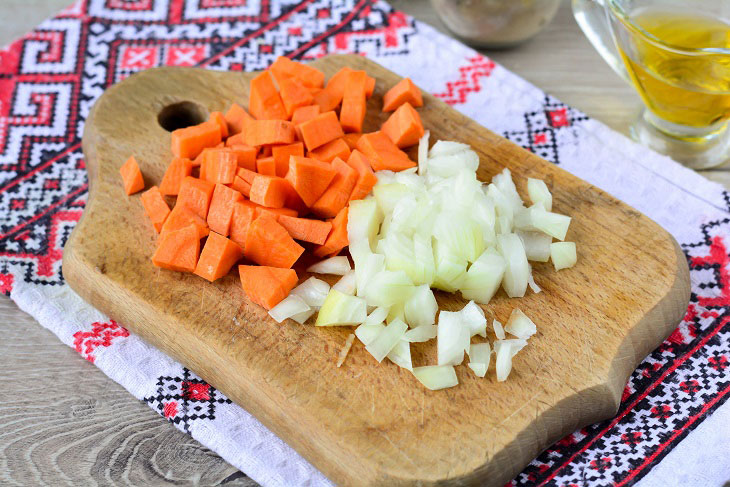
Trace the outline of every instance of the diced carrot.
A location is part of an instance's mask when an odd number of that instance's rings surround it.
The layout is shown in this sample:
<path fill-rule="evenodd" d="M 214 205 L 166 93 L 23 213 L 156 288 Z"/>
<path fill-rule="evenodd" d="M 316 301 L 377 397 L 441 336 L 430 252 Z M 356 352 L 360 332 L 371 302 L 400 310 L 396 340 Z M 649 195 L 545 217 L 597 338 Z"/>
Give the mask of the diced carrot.
<path fill-rule="evenodd" d="M 348 67 L 343 67 L 330 78 L 325 89 L 314 97 L 314 103 L 319 106 L 322 112 L 333 110 L 342 102 L 344 92 L 348 76 L 353 70 Z M 375 79 L 368 76 L 366 83 L 366 95 L 369 99 L 373 92 L 375 84 Z"/>
<path fill-rule="evenodd" d="M 144 189 L 144 181 L 143 176 L 134 156 L 130 156 L 128 160 L 120 167 L 120 173 L 122 178 L 124 189 L 127 195 L 131 195 Z"/>
<path fill-rule="evenodd" d="M 207 239 L 199 258 L 194 273 L 199 276 L 211 282 L 212 282 L 228 274 L 233 265 L 243 257 L 243 251 L 242 247 L 224 236 L 211 232 Z"/>
<path fill-rule="evenodd" d="M 312 150 L 344 135 L 343 130 L 334 111 L 329 111 L 318 115 L 310 120 L 304 122 L 299 125 L 302 138 L 308 150 Z"/>
<path fill-rule="evenodd" d="M 201 178 L 212 183 L 230 184 L 233 182 L 238 166 L 238 155 L 227 148 L 220 149 L 212 149 L 206 153 L 203 165 L 201 167 Z"/>
<path fill-rule="evenodd" d="M 369 98 L 371 97 L 376 83 L 376 79 L 372 77 L 368 76 L 367 78 L 366 87 L 366 97 Z"/>
<path fill-rule="evenodd" d="M 238 145 L 234 145 L 230 146 L 230 151 L 237 155 L 237 161 L 238 167 L 242 167 L 246 168 L 250 170 L 255 170 L 256 164 L 257 149 L 247 145 L 242 144 Z"/>
<path fill-rule="evenodd" d="M 419 139 L 424 135 L 424 129 L 420 117 L 417 111 L 411 106 L 409 102 L 405 102 L 396 109 L 381 127 L 381 131 L 385 134 L 400 148 L 408 147 L 418 143 Z"/>
<path fill-rule="evenodd" d="M 342 93 L 337 93 L 327 88 L 325 88 L 313 96 L 313 106 L 317 106 L 320 112 L 325 112 L 335 110 L 342 100 Z"/>
<path fill-rule="evenodd" d="M 243 201 L 243 195 L 238 191 L 222 184 L 216 184 L 213 193 L 207 217 L 207 222 L 211 231 L 227 236 L 230 231 L 230 225 L 234 204 Z"/>
<path fill-rule="evenodd" d="M 297 284 L 298 280 L 296 273 L 293 269 L 286 269 L 264 266 L 256 266 L 240 265 L 238 268 L 243 290 L 251 301 L 269 310 L 275 306 L 285 298 Z"/>
<path fill-rule="evenodd" d="M 221 142 L 221 130 L 217 123 L 208 121 L 200 124 L 175 130 L 171 134 L 171 149 L 174 156 L 191 159 L 195 159 L 198 154 L 206 147 L 213 147 L 217 145 Z"/>
<path fill-rule="evenodd" d="M 224 116 L 228 126 L 229 135 L 240 134 L 243 130 L 248 122 L 255 119 L 249 115 L 244 108 L 234 102 Z"/>
<path fill-rule="evenodd" d="M 178 193 L 183 179 L 188 176 L 191 176 L 193 165 L 189 159 L 181 158 L 173 158 L 166 171 L 160 183 L 159 190 L 164 195 L 171 195 L 176 196 Z"/>
<path fill-rule="evenodd" d="M 310 120 L 314 118 L 320 114 L 320 107 L 317 105 L 308 105 L 310 106 L 301 107 L 295 110 L 291 118 L 291 121 L 295 128 L 296 133 L 299 140 L 303 140 L 301 135 L 301 131 L 299 125 L 304 122 Z"/>
<path fill-rule="evenodd" d="M 244 131 L 239 133 L 235 134 L 228 137 L 225 142 L 225 147 L 232 147 L 238 145 L 246 145 L 245 142 Z"/>
<path fill-rule="evenodd" d="M 251 185 L 247 182 L 238 176 L 236 176 L 233 183 L 231 184 L 231 188 L 239 192 L 245 196 L 248 197 L 250 194 Z"/>
<path fill-rule="evenodd" d="M 214 111 L 210 113 L 209 121 L 215 123 L 219 126 L 221 133 L 221 138 L 226 139 L 229 134 L 227 122 L 222 112 Z"/>
<path fill-rule="evenodd" d="M 305 249 L 295 242 L 284 228 L 274 218 L 267 214 L 263 214 L 252 222 L 249 228 L 245 246 L 245 254 L 246 258 L 260 265 L 287 268 L 291 268 Z"/>
<path fill-rule="evenodd" d="M 307 207 L 311 207 L 325 191 L 334 177 L 336 172 L 330 164 L 304 157 L 291 156 L 290 159 L 289 169 L 286 178 L 291 184 Z"/>
<path fill-rule="evenodd" d="M 237 172 L 237 176 L 244 180 L 246 182 L 250 185 L 253 181 L 253 180 L 257 173 L 251 170 L 249 170 L 245 168 L 239 168 Z"/>
<path fill-rule="evenodd" d="M 348 75 L 344 90 L 340 115 L 340 122 L 343 130 L 349 132 L 362 132 L 362 127 L 366 112 L 366 96 L 367 74 L 363 71 L 352 71 Z"/>
<path fill-rule="evenodd" d="M 350 200 L 362 199 L 370 193 L 377 182 L 377 178 L 374 174 L 369 161 L 360 151 L 354 150 L 348 159 L 346 163 L 358 172 L 358 180 L 350 196 Z"/>
<path fill-rule="evenodd" d="M 141 201 L 145 211 L 158 234 L 159 234 L 165 221 L 170 213 L 170 209 L 157 186 L 153 186 L 141 195 Z"/>
<path fill-rule="evenodd" d="M 362 135 L 362 133 L 354 132 L 350 133 L 347 133 L 342 139 L 347 143 L 348 147 L 352 150 L 356 149 L 357 143 L 357 142 Z"/>
<path fill-rule="evenodd" d="M 276 164 L 275 160 L 273 156 L 269 156 L 267 157 L 261 157 L 257 159 L 256 164 L 257 173 L 262 175 L 275 176 L 276 174 Z"/>
<path fill-rule="evenodd" d="M 287 186 L 287 194 L 285 204 L 285 208 L 290 209 L 301 215 L 309 213 L 309 209 L 294 188 L 289 180 L 285 179 Z"/>
<path fill-rule="evenodd" d="M 343 137 L 329 142 L 313 150 L 308 152 L 307 157 L 317 159 L 326 162 L 330 162 L 337 157 L 346 160 L 349 156 L 351 151 L 347 143 L 345 142 Z"/>
<path fill-rule="evenodd" d="M 315 68 L 299 62 L 293 61 L 286 57 L 280 56 L 271 64 L 270 69 L 274 74 L 278 82 L 285 77 L 291 77 L 295 78 L 304 85 L 310 87 L 321 88 L 324 84 L 324 74 Z"/>
<path fill-rule="evenodd" d="M 230 225 L 230 239 L 242 247 L 245 247 L 246 238 L 247 236 L 249 227 L 255 217 L 255 207 L 247 205 L 242 202 L 238 202 L 234 204 Z"/>
<path fill-rule="evenodd" d="M 250 196 L 250 200 L 255 203 L 268 208 L 280 208 L 284 206 L 288 192 L 289 185 L 285 179 L 274 176 L 270 176 L 258 174 L 254 179 L 251 185 Z"/>
<path fill-rule="evenodd" d="M 364 134 L 358 139 L 357 147 L 368 159 L 374 171 L 389 170 L 397 172 L 416 166 L 416 163 L 410 160 L 405 152 L 401 150 L 384 134 L 380 131 Z"/>
<path fill-rule="evenodd" d="M 158 246 L 151 260 L 155 266 L 171 270 L 185 272 L 193 272 L 196 266 L 200 249 L 200 240 L 196 226 L 191 224 L 183 228 L 163 233 L 160 237 Z"/>
<path fill-rule="evenodd" d="M 408 78 L 404 78 L 387 91 L 383 98 L 383 112 L 393 111 L 405 102 L 409 102 L 413 107 L 419 107 L 423 105 L 422 95 L 420 89 Z"/>
<path fill-rule="evenodd" d="M 316 215 L 325 218 L 332 218 L 336 216 L 340 210 L 346 206 L 354 187 L 358 179 L 358 172 L 342 160 L 337 158 L 332 161 L 332 166 L 337 172 L 327 189 L 311 208 Z"/>
<path fill-rule="evenodd" d="M 184 205 L 177 204 L 172 210 L 165 221 L 160 232 L 161 235 L 167 232 L 174 231 L 184 228 L 190 225 L 194 225 L 197 229 L 199 238 L 205 238 L 209 233 L 209 229 L 206 221 L 198 215 L 185 207 Z"/>
<path fill-rule="evenodd" d="M 276 169 L 276 175 L 280 177 L 285 177 L 289 166 L 289 156 L 304 156 L 304 151 L 302 142 L 296 142 L 292 144 L 275 146 L 272 147 L 272 155 L 275 161 Z"/>
<path fill-rule="evenodd" d="M 287 113 L 287 119 L 290 119 L 296 109 L 301 107 L 310 105 L 313 101 L 313 97 L 309 90 L 295 78 L 285 77 L 279 82 L 280 95 Z"/>
<path fill-rule="evenodd" d="M 260 157 L 269 157 L 273 156 L 272 149 L 273 145 L 265 145 L 260 148 L 259 158 Z"/>
<path fill-rule="evenodd" d="M 335 255 L 339 253 L 344 248 L 349 244 L 347 231 L 348 211 L 348 207 L 344 207 L 332 221 L 332 229 L 324 244 L 315 248 L 313 252 L 315 256 L 320 257 Z"/>
<path fill-rule="evenodd" d="M 210 203 L 215 186 L 213 183 L 204 180 L 191 177 L 186 177 L 181 184 L 176 206 L 183 206 L 189 209 L 204 219 L 206 219 Z"/>
<path fill-rule="evenodd" d="M 267 144 L 289 144 L 294 142 L 296 137 L 296 132 L 293 125 L 289 122 L 284 120 L 256 120 L 248 124 L 246 131 L 244 135 L 245 144 L 251 146 L 261 146 Z"/>
<path fill-rule="evenodd" d="M 279 208 L 268 208 L 258 205 L 254 206 L 254 214 L 256 219 L 263 214 L 269 215 L 276 219 L 283 215 L 287 216 L 296 217 L 298 216 L 298 213 L 294 210 L 285 207 Z"/>
<path fill-rule="evenodd" d="M 332 228 L 332 223 L 318 220 L 292 217 L 284 215 L 278 216 L 278 221 L 294 239 L 309 242 L 320 245 L 324 243 Z"/>
<path fill-rule="evenodd" d="M 250 81 L 249 102 L 248 108 L 251 115 L 258 120 L 287 120 L 286 111 L 280 96 L 276 88 L 270 72 L 264 71 Z M 257 144 L 247 144 L 250 145 L 259 145 Z"/>

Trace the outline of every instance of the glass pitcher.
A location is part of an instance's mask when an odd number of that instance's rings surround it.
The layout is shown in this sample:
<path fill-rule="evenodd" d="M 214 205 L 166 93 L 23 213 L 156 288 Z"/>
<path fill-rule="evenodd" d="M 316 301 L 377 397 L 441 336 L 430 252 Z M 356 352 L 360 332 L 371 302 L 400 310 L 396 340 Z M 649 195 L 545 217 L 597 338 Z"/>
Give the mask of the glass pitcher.
<path fill-rule="evenodd" d="M 696 169 L 715 166 L 730 160 L 730 132 L 727 127 L 730 116 L 730 1 L 708 0 L 687 1 L 667 0 L 573 0 L 573 9 L 576 20 L 593 45 L 613 69 L 636 89 L 645 105 L 641 115 L 631 127 L 632 136 L 646 145 Z"/>

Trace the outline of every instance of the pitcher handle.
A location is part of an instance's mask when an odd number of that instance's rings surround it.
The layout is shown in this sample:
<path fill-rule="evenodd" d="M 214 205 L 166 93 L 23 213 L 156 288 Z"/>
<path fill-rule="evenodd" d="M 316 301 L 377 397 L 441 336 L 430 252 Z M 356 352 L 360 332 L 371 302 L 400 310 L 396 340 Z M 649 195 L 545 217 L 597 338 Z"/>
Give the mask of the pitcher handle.
<path fill-rule="evenodd" d="M 606 4 L 607 0 L 572 0 L 572 7 L 575 19 L 582 30 L 594 47 L 603 58 L 613 69 L 618 74 L 626 81 L 630 82 L 629 75 L 617 49 L 613 33 L 610 26 L 608 17 L 611 13 L 609 8 Z"/>

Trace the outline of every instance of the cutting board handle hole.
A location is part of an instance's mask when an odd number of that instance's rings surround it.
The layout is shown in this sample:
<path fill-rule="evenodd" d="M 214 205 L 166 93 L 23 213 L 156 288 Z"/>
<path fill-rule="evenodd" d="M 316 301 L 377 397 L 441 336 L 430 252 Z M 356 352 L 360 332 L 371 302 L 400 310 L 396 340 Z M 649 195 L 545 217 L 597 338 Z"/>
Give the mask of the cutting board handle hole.
<path fill-rule="evenodd" d="M 158 122 L 162 128 L 170 132 L 182 128 L 199 124 L 207 120 L 209 115 L 207 110 L 199 104 L 188 101 L 183 101 L 166 106 L 158 113 Z"/>

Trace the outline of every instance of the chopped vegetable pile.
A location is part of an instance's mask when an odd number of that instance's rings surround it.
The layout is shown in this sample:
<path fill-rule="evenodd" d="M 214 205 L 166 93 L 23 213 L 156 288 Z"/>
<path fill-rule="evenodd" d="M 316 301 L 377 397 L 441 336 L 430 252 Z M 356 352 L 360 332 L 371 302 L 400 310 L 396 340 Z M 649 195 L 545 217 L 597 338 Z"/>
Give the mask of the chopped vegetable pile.
<path fill-rule="evenodd" d="M 372 95 L 376 80 L 363 71 L 343 68 L 328 80 L 315 68 L 281 57 L 251 81 L 247 110 L 235 103 L 225 113 L 213 112 L 207 122 L 171 132 L 172 159 L 160 183 L 141 194 L 141 202 L 159 239 L 151 263 L 167 270 L 193 273 L 211 282 L 226 276 L 236 264 L 243 289 L 249 299 L 265 308 L 278 323 L 288 318 L 302 324 L 313 318 L 315 326 L 357 326 L 338 356 L 337 367 L 343 364 L 356 336 L 379 363 L 386 358 L 414 374 L 415 378 L 432 391 L 458 384 L 454 367 L 469 357 L 468 367 L 479 377 L 485 377 L 494 351 L 497 381 L 505 381 L 512 367 L 512 359 L 538 328 L 520 309 L 514 309 L 504 327 L 495 319 L 491 325 L 497 340 L 492 343 L 472 337 L 487 337 L 487 319 L 480 305 L 488 303 L 501 286 L 509 297 L 523 297 L 528 289 L 540 293 L 528 261 L 553 262 L 556 271 L 576 264 L 576 244 L 564 241 L 571 218 L 552 212 L 552 196 L 544 181 L 529 178 L 526 186 L 532 206 L 525 207 L 507 168 L 485 185 L 475 177 L 480 157 L 465 144 L 438 140 L 431 148 L 417 109 L 424 104 L 419 90 L 407 77 L 389 89 L 383 98 L 383 112 L 392 112 L 379 131 L 362 134 L 367 99 Z M 127 195 L 144 190 L 144 178 L 134 155 L 119 169 Z M 437 339 L 437 365 L 412 367 L 411 344 Z M 433 289 L 459 293 L 469 303 L 459 312 L 440 311 Z M 300 283 L 294 267 L 315 259 L 320 260 L 306 269 L 310 273 L 342 276 L 334 286 L 312 276 Z M 418 144 L 417 163 L 401 150 Z M 168 198 L 177 197 L 172 210 Z M 340 252 L 348 249 L 352 260 Z"/>

